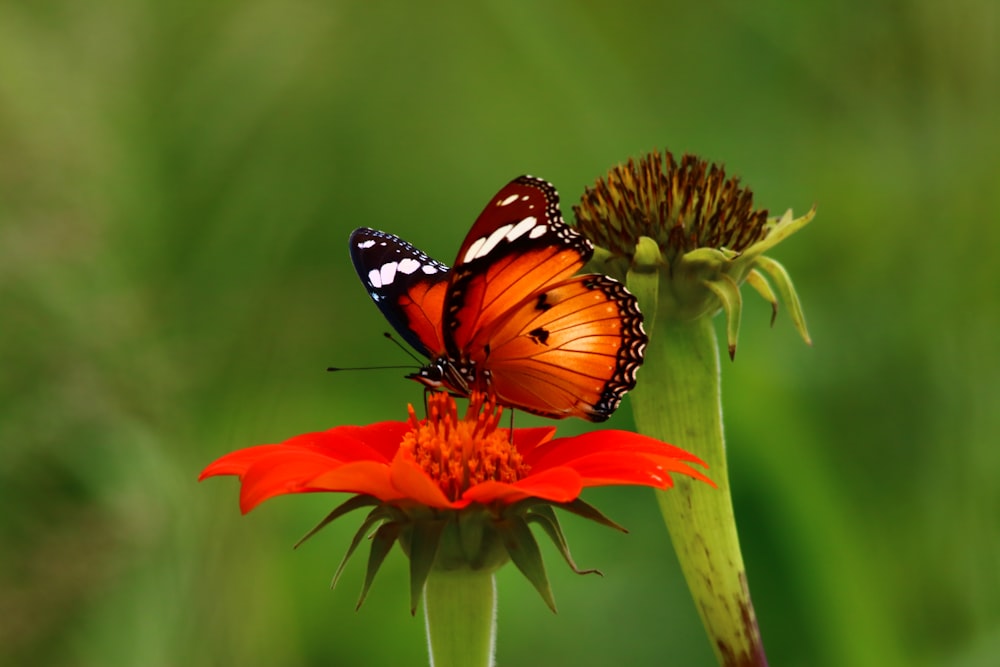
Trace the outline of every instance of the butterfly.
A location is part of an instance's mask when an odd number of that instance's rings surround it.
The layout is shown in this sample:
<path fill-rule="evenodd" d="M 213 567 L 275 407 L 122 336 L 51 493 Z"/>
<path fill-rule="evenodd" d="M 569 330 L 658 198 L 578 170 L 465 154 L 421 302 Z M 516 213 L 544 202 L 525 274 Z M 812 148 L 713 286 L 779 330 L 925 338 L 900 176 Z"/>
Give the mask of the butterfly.
<path fill-rule="evenodd" d="M 358 228 L 350 236 L 350 252 L 356 271 L 374 302 L 403 339 L 430 362 L 408 377 L 434 389 L 443 389 L 464 397 L 477 390 L 491 394 L 499 404 L 551 418 L 578 417 L 597 422 L 608 418 L 635 383 L 647 342 L 637 301 L 620 282 L 600 274 L 575 275 L 593 255 L 593 244 L 562 220 L 557 191 L 549 182 L 528 175 L 510 181 L 490 200 L 463 241 L 452 269 L 396 236 L 369 228 Z"/>

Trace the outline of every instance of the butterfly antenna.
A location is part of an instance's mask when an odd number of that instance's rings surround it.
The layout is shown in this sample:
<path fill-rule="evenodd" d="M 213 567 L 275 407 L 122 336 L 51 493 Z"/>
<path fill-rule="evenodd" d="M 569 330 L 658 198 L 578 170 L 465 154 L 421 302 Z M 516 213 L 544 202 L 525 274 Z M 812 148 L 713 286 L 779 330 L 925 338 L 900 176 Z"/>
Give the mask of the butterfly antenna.
<path fill-rule="evenodd" d="M 363 370 L 377 370 L 392 369 L 413 370 L 413 366 L 370 366 L 368 367 L 329 367 L 325 370 L 329 372 Z M 420 366 L 424 365 L 421 359 L 414 355 L 411 351 L 388 332 L 383 332 L 384 337 L 391 341 L 415 361 Z"/>
<path fill-rule="evenodd" d="M 389 332 L 384 332 L 382 335 L 396 345 L 421 366 L 425 363 L 418 357 L 407 347 L 399 341 Z"/>
<path fill-rule="evenodd" d="M 327 367 L 326 371 L 330 372 L 347 371 L 374 370 L 388 370 L 392 369 L 403 370 L 413 370 L 413 366 L 368 366 L 366 367 Z"/>

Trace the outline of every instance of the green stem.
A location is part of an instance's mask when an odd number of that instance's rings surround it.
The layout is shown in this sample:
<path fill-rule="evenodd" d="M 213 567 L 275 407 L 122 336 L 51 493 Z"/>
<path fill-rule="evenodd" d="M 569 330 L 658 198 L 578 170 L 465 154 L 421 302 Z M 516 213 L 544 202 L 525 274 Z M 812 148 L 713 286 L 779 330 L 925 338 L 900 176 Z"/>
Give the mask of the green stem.
<path fill-rule="evenodd" d="M 768 665 L 749 593 L 734 519 L 723 436 L 718 345 L 711 318 L 706 316 L 685 323 L 675 320 L 659 308 L 638 386 L 632 393 L 631 403 L 639 432 L 675 444 L 701 457 L 709 466 L 707 473 L 718 488 L 678 475 L 673 489 L 658 493 L 658 501 L 686 579 L 720 665 L 748 667 Z"/>
<path fill-rule="evenodd" d="M 493 574 L 489 572 L 464 569 L 452 570 L 435 570 L 431 571 L 424 588 L 424 606 L 431 667 L 493 667 L 494 661 L 496 626 L 496 592 Z"/>

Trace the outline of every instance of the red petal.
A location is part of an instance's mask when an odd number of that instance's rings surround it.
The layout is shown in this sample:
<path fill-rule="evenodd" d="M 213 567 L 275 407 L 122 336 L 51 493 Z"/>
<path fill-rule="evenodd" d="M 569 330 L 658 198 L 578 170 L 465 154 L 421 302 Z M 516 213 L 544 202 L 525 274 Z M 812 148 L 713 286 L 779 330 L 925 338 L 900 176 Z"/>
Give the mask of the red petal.
<path fill-rule="evenodd" d="M 523 457 L 541 445 L 551 440 L 556 431 L 555 427 L 548 426 L 548 427 L 514 428 L 514 441 L 515 447 Z M 503 431 L 509 434 L 510 429 L 503 429 Z"/>
<path fill-rule="evenodd" d="M 535 472 L 558 466 L 570 464 L 575 460 L 595 454 L 616 454 L 643 453 L 666 458 L 692 462 L 705 465 L 700 459 L 682 449 L 647 436 L 627 431 L 608 430 L 589 432 L 577 436 L 556 439 L 542 445 L 525 457 L 525 461 Z"/>
<path fill-rule="evenodd" d="M 280 444 L 287 447 L 305 449 L 321 453 L 341 461 L 374 460 L 388 463 L 391 459 L 402 440 L 403 435 L 410 428 L 403 422 L 381 422 L 366 426 L 340 426 L 326 431 L 309 433 L 293 437 Z"/>
<path fill-rule="evenodd" d="M 457 506 L 449 500 L 434 480 L 432 480 L 422 468 L 414 462 L 410 456 L 397 455 L 390 464 L 390 477 L 392 484 L 402 497 L 408 498 L 419 504 L 431 507 L 442 508 L 452 508 Z"/>
<path fill-rule="evenodd" d="M 346 436 L 350 436 L 362 442 L 380 454 L 387 463 L 394 457 L 405 435 L 411 428 L 407 422 L 385 421 L 363 426 L 348 426 L 340 427 Z"/>
<path fill-rule="evenodd" d="M 390 470 L 388 465 L 370 461 L 359 461 L 345 464 L 337 469 L 325 473 L 313 479 L 306 490 L 311 492 L 318 491 L 360 493 L 373 496 L 384 501 L 398 500 L 403 497 L 390 480 Z"/>
<path fill-rule="evenodd" d="M 330 460 L 320 455 L 303 453 L 298 458 L 274 456 L 262 460 L 248 469 L 242 477 L 240 500 L 241 510 L 246 513 L 261 502 L 276 495 L 303 492 L 314 478 L 331 469 Z"/>
<path fill-rule="evenodd" d="M 632 452 L 607 452 L 589 455 L 571 462 L 566 466 L 578 472 L 583 479 L 583 486 L 595 486 L 621 484 L 636 484 L 668 489 L 673 484 L 670 474 L 684 474 L 708 483 L 714 485 L 703 473 L 674 458 L 664 457 Z"/>
<path fill-rule="evenodd" d="M 305 456 L 309 461 L 320 455 L 327 459 L 327 467 L 344 462 L 364 460 L 380 461 L 386 464 L 391 460 L 409 427 L 404 422 L 381 422 L 366 426 L 343 426 L 320 432 L 312 432 L 292 437 L 279 444 L 268 444 L 241 449 L 223 456 L 207 466 L 199 476 L 199 480 L 218 475 L 243 475 L 249 468 L 265 458 L 276 457 L 272 464 L 280 464 L 282 458 L 293 460 Z"/>
<path fill-rule="evenodd" d="M 510 504 L 529 497 L 534 497 L 555 502 L 568 502 L 577 498 L 583 487 L 583 480 L 579 474 L 568 468 L 556 468 L 537 474 L 531 474 L 513 484 L 494 481 L 489 481 L 478 484 L 466 490 L 462 497 L 463 505 L 473 502 L 484 504 L 499 502 Z"/>
<path fill-rule="evenodd" d="M 225 455 L 217 459 L 207 466 L 199 476 L 199 482 L 211 476 L 230 475 L 243 475 L 247 469 L 257 461 L 270 455 L 281 448 L 281 445 L 269 444 L 240 449 Z"/>

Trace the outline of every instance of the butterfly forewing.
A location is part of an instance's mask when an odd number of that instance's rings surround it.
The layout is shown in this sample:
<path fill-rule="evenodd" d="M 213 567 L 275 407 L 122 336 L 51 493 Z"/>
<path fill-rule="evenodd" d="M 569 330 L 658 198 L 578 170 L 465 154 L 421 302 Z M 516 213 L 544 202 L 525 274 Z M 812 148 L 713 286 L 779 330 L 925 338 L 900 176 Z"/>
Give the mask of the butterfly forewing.
<path fill-rule="evenodd" d="M 510 182 L 496 194 L 480 214 L 465 239 L 456 258 L 455 266 L 492 264 L 500 257 L 527 249 L 550 246 L 574 250 L 579 254 L 581 266 L 593 255 L 593 246 L 587 239 L 563 221 L 560 211 L 557 190 L 549 183 L 533 176 L 522 176 Z"/>
<path fill-rule="evenodd" d="M 514 254 L 506 254 L 477 272 L 463 265 L 455 269 L 453 279 L 448 291 L 446 316 L 444 322 L 449 353 L 456 354 L 463 351 L 474 359 L 480 358 L 494 328 L 508 318 L 512 310 L 525 298 L 538 298 L 546 289 L 571 277 L 581 266 L 578 254 L 572 250 L 551 246 L 543 246 Z"/>
<path fill-rule="evenodd" d="M 464 351 L 477 357 L 475 347 L 483 342 L 480 334 L 524 296 L 537 292 L 574 274 L 593 254 L 593 244 L 562 220 L 557 191 L 549 182 L 530 176 L 522 176 L 510 182 L 495 195 L 480 214 L 459 250 L 445 302 L 444 331 L 449 354 L 457 355 Z"/>
<path fill-rule="evenodd" d="M 355 269 L 372 299 L 392 326 L 415 349 L 429 358 L 445 352 L 441 326 L 445 296 L 449 277 L 448 267 L 394 235 L 368 228 L 358 228 L 350 236 L 350 252 Z"/>

